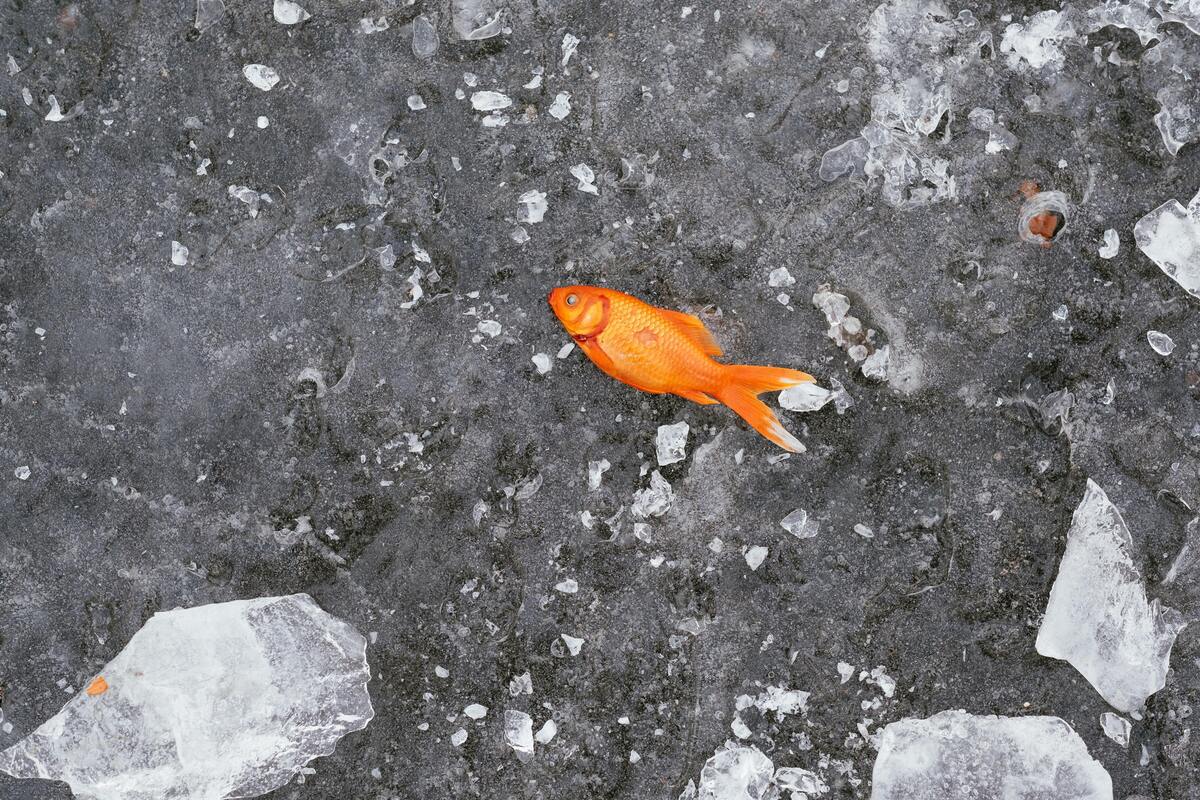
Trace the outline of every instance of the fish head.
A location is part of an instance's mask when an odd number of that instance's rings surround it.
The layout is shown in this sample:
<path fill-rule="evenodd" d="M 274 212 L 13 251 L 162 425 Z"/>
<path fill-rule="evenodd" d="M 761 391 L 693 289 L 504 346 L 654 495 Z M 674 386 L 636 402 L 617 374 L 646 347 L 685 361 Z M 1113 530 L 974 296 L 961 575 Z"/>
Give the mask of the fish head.
<path fill-rule="evenodd" d="M 568 332 L 575 337 L 593 337 L 603 331 L 609 321 L 611 301 L 609 296 L 610 290 L 592 286 L 575 285 L 555 288 L 548 296 L 548 301 L 555 314 Z"/>

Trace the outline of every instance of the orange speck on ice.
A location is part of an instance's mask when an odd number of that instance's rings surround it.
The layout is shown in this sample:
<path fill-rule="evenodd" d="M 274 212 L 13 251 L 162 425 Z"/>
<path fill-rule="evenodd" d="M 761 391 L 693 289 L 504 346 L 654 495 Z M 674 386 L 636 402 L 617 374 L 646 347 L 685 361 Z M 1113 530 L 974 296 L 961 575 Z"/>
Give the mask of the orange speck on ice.
<path fill-rule="evenodd" d="M 90 683 L 86 690 L 86 694 L 89 696 L 97 696 L 106 692 L 109 687 L 106 681 L 102 676 L 98 676 Z"/>

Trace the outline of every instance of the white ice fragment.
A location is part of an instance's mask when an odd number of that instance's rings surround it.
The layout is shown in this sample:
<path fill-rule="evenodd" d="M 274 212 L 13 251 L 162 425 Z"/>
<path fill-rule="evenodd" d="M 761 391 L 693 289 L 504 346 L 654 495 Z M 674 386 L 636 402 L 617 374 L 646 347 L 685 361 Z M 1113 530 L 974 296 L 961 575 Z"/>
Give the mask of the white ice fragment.
<path fill-rule="evenodd" d="M 256 124 L 257 128 L 261 129 L 265 129 L 269 126 L 270 122 L 268 117 L 261 115 L 256 118 Z"/>
<path fill-rule="evenodd" d="M 510 238 L 516 243 L 520 245 L 526 243 L 531 239 L 525 227 L 518 226 L 510 232 Z"/>
<path fill-rule="evenodd" d="M 1103 234 L 1104 240 L 1104 244 L 1098 248 L 1098 254 L 1101 258 L 1108 259 L 1114 258 L 1118 254 L 1120 243 L 1119 233 L 1114 229 L 1106 229 Z"/>
<path fill-rule="evenodd" d="M 56 716 L 0 756 L 0 770 L 21 778 L 46 778 L 68 782 L 77 797 L 98 800 L 143 800 L 169 797 L 175 800 L 216 800 L 227 796 L 254 797 L 284 785 L 313 758 L 332 753 L 339 738 L 367 726 L 374 714 L 366 686 L 370 678 L 365 639 L 353 627 L 321 610 L 307 595 L 297 594 L 179 609 L 155 614 L 102 670 L 100 690 L 77 693 Z"/>
<path fill-rule="evenodd" d="M 1173 351 L 1175 347 L 1174 341 L 1168 334 L 1155 330 L 1149 330 L 1146 335 L 1149 344 L 1154 351 L 1158 354 L 1164 356 L 1170 355 Z"/>
<path fill-rule="evenodd" d="M 1069 661 L 1115 709 L 1131 713 L 1141 708 L 1147 697 L 1165 686 L 1171 647 L 1185 622 L 1177 610 L 1161 607 L 1157 600 L 1148 601 L 1145 584 L 1130 555 L 1131 535 L 1122 517 L 1100 486 L 1089 478 L 1083 498 L 1074 512 L 1065 550 L 1036 641 L 1036 649 L 1042 655 Z"/>
<path fill-rule="evenodd" d="M 570 113 L 571 109 L 570 94 L 565 92 L 559 92 L 556 96 L 549 108 L 548 113 L 556 119 L 561 120 L 565 119 Z"/>
<path fill-rule="evenodd" d="M 877 666 L 872 670 L 866 679 L 868 683 L 878 686 L 885 696 L 889 698 L 893 697 L 896 689 L 896 680 L 886 673 L 886 668 L 882 666 Z"/>
<path fill-rule="evenodd" d="M 260 64 L 248 64 L 243 67 L 243 74 L 248 81 L 257 88 L 263 91 L 269 91 L 280 81 L 280 77 L 277 71 L 268 66 Z"/>
<path fill-rule="evenodd" d="M 577 37 L 570 33 L 566 33 L 562 41 L 561 46 L 562 56 L 560 64 L 563 68 L 567 66 L 581 40 Z"/>
<path fill-rule="evenodd" d="M 528 90 L 534 90 L 540 88 L 544 79 L 544 73 L 540 67 L 535 69 L 534 73 L 530 80 L 522 86 Z"/>
<path fill-rule="evenodd" d="M 500 334 L 502 330 L 502 326 L 499 322 L 492 320 L 482 320 L 477 324 L 476 329 L 479 333 L 486 335 L 490 338 L 494 338 Z"/>
<path fill-rule="evenodd" d="M 439 41 L 436 29 L 428 17 L 422 14 L 414 19 L 412 25 L 412 50 L 415 56 L 422 59 L 431 59 L 436 53 L 439 46 Z"/>
<path fill-rule="evenodd" d="M 189 249 L 177 241 L 172 241 L 171 246 L 171 263 L 176 266 L 183 266 L 187 264 L 189 255 Z"/>
<path fill-rule="evenodd" d="M 588 465 L 588 483 L 589 491 L 597 491 L 600 487 L 602 479 L 603 473 L 608 470 L 611 466 L 610 462 L 606 459 L 601 459 L 597 461 L 590 461 Z"/>
<path fill-rule="evenodd" d="M 1162 23 L 1162 19 L 1150 9 L 1148 0 L 1104 0 L 1099 4 L 1087 10 L 1088 23 L 1082 33 L 1092 33 L 1110 25 L 1131 30 L 1136 33 L 1143 47 L 1147 46 L 1150 42 L 1160 38 L 1159 27 Z"/>
<path fill-rule="evenodd" d="M 663 478 L 658 470 L 654 470 L 651 474 L 650 486 L 642 489 L 635 493 L 630 511 L 633 516 L 639 519 L 646 519 L 650 517 L 661 517 L 669 511 L 674 501 L 674 494 L 670 483 Z"/>
<path fill-rule="evenodd" d="M 662 425 L 658 427 L 656 437 L 656 454 L 658 465 L 664 466 L 684 460 L 686 456 L 687 439 L 690 428 L 686 420 L 670 425 Z"/>
<path fill-rule="evenodd" d="M 1165 22 L 1177 22 L 1185 26 L 1194 34 L 1200 34 L 1200 0 L 1165 0 L 1156 5 L 1157 12 Z"/>
<path fill-rule="evenodd" d="M 635 750 L 631 750 L 629 754 L 628 759 L 630 764 L 634 764 L 638 763 L 641 759 L 640 754 Z"/>
<path fill-rule="evenodd" d="M 453 746 L 460 747 L 467 741 L 469 733 L 465 729 L 460 728 L 451 735 L 450 740 Z"/>
<path fill-rule="evenodd" d="M 530 754 L 534 753 L 534 740 L 532 726 L 532 719 L 527 713 L 515 710 L 506 710 L 504 714 L 504 734 L 506 743 L 517 752 Z"/>
<path fill-rule="evenodd" d="M 488 709 L 487 707 L 477 703 L 473 703 L 465 707 L 463 712 L 469 719 L 478 720 L 483 718 L 487 715 Z"/>
<path fill-rule="evenodd" d="M 584 639 L 566 634 L 560 634 L 560 637 L 567 648 L 570 655 L 575 656 L 580 654 L 583 645 L 585 641 Z"/>
<path fill-rule="evenodd" d="M 980 716 L 954 710 L 941 712 L 927 719 L 908 718 L 885 726 L 879 738 L 879 752 L 873 768 L 871 800 L 947 800 L 954 797 L 982 800 L 1112 800 L 1112 780 L 1099 762 L 1091 758 L 1081 737 L 1061 718 L 1045 716 L 1015 717 Z"/>
<path fill-rule="evenodd" d="M 817 797 L 828 792 L 830 788 L 820 776 L 808 770 L 794 767 L 784 767 L 776 770 L 773 779 L 774 784 L 780 789 L 791 793 L 791 797 L 797 800 Z"/>
<path fill-rule="evenodd" d="M 274 20 L 280 24 L 289 25 L 297 24 L 311 18 L 311 14 L 298 4 L 289 0 L 274 0 L 273 9 Z"/>
<path fill-rule="evenodd" d="M 435 666 L 435 675 L 440 678 L 444 679 L 449 677 L 450 673 L 449 670 L 442 666 L 438 665 L 439 666 Z"/>
<path fill-rule="evenodd" d="M 48 98 L 48 102 L 50 106 L 50 110 L 45 116 L 45 121 L 56 122 L 62 121 L 67 118 L 62 112 L 58 101 L 55 95 L 51 94 Z"/>
<path fill-rule="evenodd" d="M 224 3 L 220 0 L 197 0 L 196 4 L 195 21 L 195 29 L 202 31 L 222 19 L 225 13 Z"/>
<path fill-rule="evenodd" d="M 582 162 L 570 168 L 570 174 L 578 180 L 579 182 L 576 188 L 582 192 L 598 195 L 599 193 L 598 187 L 594 185 L 595 177 L 594 171 L 585 163 Z"/>
<path fill-rule="evenodd" d="M 535 736 L 537 743 L 544 745 L 549 743 L 555 736 L 557 732 L 557 726 L 554 720 L 550 719 L 545 722 L 537 732 Z"/>
<path fill-rule="evenodd" d="M 862 523 L 856 523 L 853 527 L 853 531 L 860 536 L 867 539 L 870 539 L 874 537 L 874 531 L 868 526 Z"/>
<path fill-rule="evenodd" d="M 735 715 L 733 720 L 730 724 L 731 731 L 740 739 L 750 739 L 753 735 L 752 731 L 739 716 Z"/>
<path fill-rule="evenodd" d="M 1131 728 L 1130 720 L 1112 712 L 1104 712 L 1099 719 L 1104 734 L 1123 748 L 1128 748 Z"/>
<path fill-rule="evenodd" d="M 553 362 L 551 358 L 548 354 L 539 352 L 534 354 L 531 359 L 538 373 L 544 375 L 550 372 L 553 366 Z"/>
<path fill-rule="evenodd" d="M 864 376 L 877 380 L 886 380 L 888 376 L 890 350 L 890 346 L 884 345 L 868 355 L 861 365 L 861 369 Z"/>
<path fill-rule="evenodd" d="M 557 359 L 566 359 L 575 348 L 574 342 L 568 341 L 557 351 L 556 356 Z"/>
<path fill-rule="evenodd" d="M 1076 33 L 1067 15 L 1055 10 L 1046 10 L 1032 15 L 1024 25 L 1018 23 L 1008 24 L 1000 43 L 1000 52 L 1008 53 L 1009 68 L 1020 69 L 1022 60 L 1034 69 L 1049 67 L 1062 68 L 1065 58 L 1059 45 L 1066 40 L 1075 38 Z"/>
<path fill-rule="evenodd" d="M 1200 563 L 1200 517 L 1192 519 L 1186 526 L 1184 543 L 1177 554 L 1163 580 L 1163 585 L 1169 585 L 1181 576 L 1193 580 L 1197 577 L 1195 573 L 1196 568 Z M 1200 436 L 1200 426 L 1195 426 L 1192 431 L 1192 436 Z"/>
<path fill-rule="evenodd" d="M 847 683 L 853 676 L 855 669 L 853 666 L 846 662 L 839 661 L 837 665 L 837 669 L 840 679 L 840 683 L 843 684 Z"/>
<path fill-rule="evenodd" d="M 376 18 L 364 17 L 359 20 L 359 28 L 361 33 L 366 34 L 372 34 L 388 30 L 390 26 L 388 19 L 384 15 Z"/>
<path fill-rule="evenodd" d="M 1065 304 L 1060 304 L 1051 314 L 1052 318 L 1059 322 L 1064 321 L 1068 318 L 1069 310 Z"/>
<path fill-rule="evenodd" d="M 574 578 L 567 578 L 555 585 L 555 590 L 565 594 L 573 594 L 577 593 L 579 588 L 578 583 Z"/>
<path fill-rule="evenodd" d="M 760 545 L 748 547 L 744 552 L 744 558 L 751 571 L 756 571 L 766 558 L 769 552 L 768 548 Z"/>
<path fill-rule="evenodd" d="M 542 222 L 548 207 L 546 200 L 546 193 L 535 189 L 524 192 L 518 199 L 521 208 L 518 214 L 519 221 L 530 224 L 534 224 Z"/>
<path fill-rule="evenodd" d="M 789 533 L 799 539 L 813 538 L 819 533 L 819 527 L 817 521 L 809 519 L 808 511 L 802 508 L 797 508 L 789 513 L 781 520 L 780 525 Z"/>
<path fill-rule="evenodd" d="M 1141 218 L 1134 227 L 1134 236 L 1138 248 L 1186 291 L 1196 297 L 1200 298 L 1200 193 L 1196 194 L 1186 209 L 1177 200 L 1168 201 Z"/>
<path fill-rule="evenodd" d="M 766 797 L 774 772 L 772 760 L 755 747 L 726 742 L 705 764 L 700 775 L 697 800 L 761 800 Z"/>
<path fill-rule="evenodd" d="M 792 276 L 786 267 L 781 266 L 771 271 L 768 278 L 768 285 L 773 288 L 789 286 L 794 285 L 796 281 Z"/>
<path fill-rule="evenodd" d="M 28 480 L 31 475 L 31 468 L 25 464 L 14 469 L 14 475 L 17 479 L 23 481 Z"/>
<path fill-rule="evenodd" d="M 504 15 L 495 0 L 452 0 L 452 21 L 454 29 L 461 39 L 469 41 L 478 41 L 490 38 L 500 34 L 504 26 Z"/>
<path fill-rule="evenodd" d="M 410 110 L 417 111 L 426 109 L 427 107 L 423 99 L 420 95 L 415 94 L 409 96 L 406 101 L 407 105 Z"/>
<path fill-rule="evenodd" d="M 489 90 L 475 91 L 471 95 L 471 99 L 472 107 L 478 111 L 491 111 L 509 108 L 512 104 L 511 98 L 500 92 Z"/>

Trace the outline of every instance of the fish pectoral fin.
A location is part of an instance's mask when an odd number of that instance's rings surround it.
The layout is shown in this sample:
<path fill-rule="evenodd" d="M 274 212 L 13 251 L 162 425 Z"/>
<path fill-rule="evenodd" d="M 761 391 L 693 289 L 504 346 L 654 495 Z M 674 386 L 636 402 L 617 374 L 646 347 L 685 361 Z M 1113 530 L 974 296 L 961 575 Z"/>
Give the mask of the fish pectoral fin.
<path fill-rule="evenodd" d="M 722 350 L 702 321 L 697 317 L 693 315 L 661 308 L 662 313 L 677 326 L 682 333 L 693 343 L 699 347 L 705 354 L 712 356 L 722 355 Z"/>
<path fill-rule="evenodd" d="M 581 349 L 596 366 L 607 375 L 638 390 L 653 394 L 663 394 L 661 390 L 653 389 L 639 384 L 628 377 L 618 368 L 610 355 L 593 339 L 587 339 L 578 342 Z"/>
<path fill-rule="evenodd" d="M 685 389 L 677 389 L 672 392 L 680 397 L 702 405 L 709 405 L 719 403 L 719 401 L 703 392 Z"/>

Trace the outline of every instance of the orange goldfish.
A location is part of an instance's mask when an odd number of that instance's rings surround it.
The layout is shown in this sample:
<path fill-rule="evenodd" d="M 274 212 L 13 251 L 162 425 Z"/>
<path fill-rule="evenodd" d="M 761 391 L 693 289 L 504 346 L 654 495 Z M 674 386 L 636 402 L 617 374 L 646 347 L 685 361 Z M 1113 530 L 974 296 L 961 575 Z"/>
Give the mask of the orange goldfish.
<path fill-rule="evenodd" d="M 783 427 L 776 415 L 757 397 L 762 392 L 779 390 L 815 380 L 803 371 L 772 367 L 722 364 L 712 358 L 723 353 L 699 318 L 689 314 L 655 307 L 627 294 L 610 289 L 591 286 L 569 286 L 553 289 L 548 298 L 549 304 L 564 327 L 592 362 L 608 375 L 635 388 L 654 394 L 670 393 L 703 405 L 724 403 L 765 437 L 790 452 L 803 452 L 804 445 Z"/>

